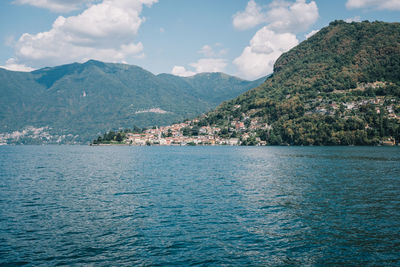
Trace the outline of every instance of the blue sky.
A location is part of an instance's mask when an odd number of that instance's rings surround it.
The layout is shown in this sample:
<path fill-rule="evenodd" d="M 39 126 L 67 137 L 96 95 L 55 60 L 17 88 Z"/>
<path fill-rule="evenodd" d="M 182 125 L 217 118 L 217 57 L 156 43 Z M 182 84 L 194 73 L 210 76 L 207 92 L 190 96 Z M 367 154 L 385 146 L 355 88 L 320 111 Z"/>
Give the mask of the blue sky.
<path fill-rule="evenodd" d="M 320 29 L 336 19 L 351 21 L 377 20 L 397 23 L 400 19 L 400 0 L 340 0 L 334 1 L 318 0 L 136 0 L 5 0 L 0 3 L 0 66 L 13 70 L 27 71 L 44 67 L 96 59 L 108 62 L 120 62 L 140 66 L 154 73 L 172 73 L 177 75 L 188 76 L 196 73 L 220 71 L 247 79 L 254 79 L 271 73 L 273 64 L 278 57 L 305 39 L 307 35 Z"/>

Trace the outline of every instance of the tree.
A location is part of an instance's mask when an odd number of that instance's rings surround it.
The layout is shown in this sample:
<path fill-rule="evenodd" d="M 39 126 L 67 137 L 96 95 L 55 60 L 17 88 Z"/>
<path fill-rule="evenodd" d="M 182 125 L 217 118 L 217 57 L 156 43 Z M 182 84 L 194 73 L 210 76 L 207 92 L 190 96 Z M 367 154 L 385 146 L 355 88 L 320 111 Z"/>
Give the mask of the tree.
<path fill-rule="evenodd" d="M 189 127 L 184 127 L 182 130 L 182 134 L 185 136 L 190 136 L 191 134 L 191 128 Z"/>
<path fill-rule="evenodd" d="M 141 133 L 142 131 L 142 129 L 140 128 L 135 125 L 134 124 L 132 131 L 134 133 Z"/>
<path fill-rule="evenodd" d="M 193 126 L 191 130 L 191 135 L 194 136 L 198 136 L 199 134 L 200 127 L 196 125 L 197 126 Z"/>
<path fill-rule="evenodd" d="M 121 133 L 122 132 L 118 132 L 115 139 L 117 142 L 122 142 L 123 141 L 123 137 Z"/>

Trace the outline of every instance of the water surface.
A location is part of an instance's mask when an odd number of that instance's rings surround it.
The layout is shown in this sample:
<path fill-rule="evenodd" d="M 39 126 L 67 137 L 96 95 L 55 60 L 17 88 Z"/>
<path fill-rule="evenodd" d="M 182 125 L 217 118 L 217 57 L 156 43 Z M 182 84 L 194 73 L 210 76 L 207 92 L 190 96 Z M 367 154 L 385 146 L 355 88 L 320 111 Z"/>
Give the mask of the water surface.
<path fill-rule="evenodd" d="M 0 265 L 74 265 L 78 264 L 111 265 L 229 265 L 273 266 L 296 265 L 400 265 L 400 148 L 375 147 L 98 147 L 76 146 L 1 146 L 0 154 Z"/>

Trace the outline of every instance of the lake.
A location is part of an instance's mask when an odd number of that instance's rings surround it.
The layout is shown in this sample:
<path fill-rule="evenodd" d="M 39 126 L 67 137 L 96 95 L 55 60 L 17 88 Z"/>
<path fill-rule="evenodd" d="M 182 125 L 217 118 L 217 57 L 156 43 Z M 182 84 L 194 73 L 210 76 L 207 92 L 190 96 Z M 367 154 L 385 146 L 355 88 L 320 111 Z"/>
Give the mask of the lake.
<path fill-rule="evenodd" d="M 0 265 L 98 265 L 102 266 L 137 265 L 150 266 L 179 265 L 229 266 L 340 265 L 371 265 L 400 266 L 400 148 L 396 147 L 140 147 L 116 146 L 100 147 L 78 146 L 0 146 Z"/>

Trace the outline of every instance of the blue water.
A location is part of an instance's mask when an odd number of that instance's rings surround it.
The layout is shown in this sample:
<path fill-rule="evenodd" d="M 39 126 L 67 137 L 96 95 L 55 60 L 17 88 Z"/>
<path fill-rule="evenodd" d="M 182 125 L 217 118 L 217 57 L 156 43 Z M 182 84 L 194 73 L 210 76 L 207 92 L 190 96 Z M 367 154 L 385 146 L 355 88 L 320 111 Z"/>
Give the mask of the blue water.
<path fill-rule="evenodd" d="M 83 265 L 90 264 L 103 266 L 138 265 L 148 266 L 181 265 L 229 266 L 342 265 L 400 265 L 400 149 L 379 147 L 158 147 L 24 146 L 2 146 L 0 152 L 0 265 Z"/>

